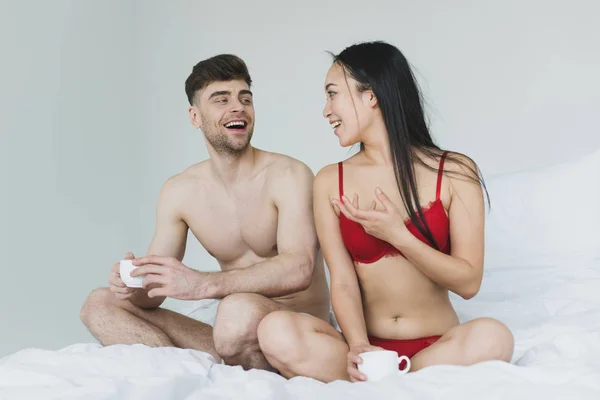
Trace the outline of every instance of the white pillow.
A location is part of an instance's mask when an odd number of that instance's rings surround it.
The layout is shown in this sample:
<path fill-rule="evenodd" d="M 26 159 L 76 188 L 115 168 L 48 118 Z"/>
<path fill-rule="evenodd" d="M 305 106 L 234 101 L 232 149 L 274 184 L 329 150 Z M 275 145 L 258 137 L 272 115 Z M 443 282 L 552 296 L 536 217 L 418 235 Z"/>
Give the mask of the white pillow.
<path fill-rule="evenodd" d="M 593 153 L 573 161 L 523 171 L 495 176 L 485 181 L 490 195 L 491 208 L 486 215 L 486 267 L 559 265 L 570 260 L 588 260 L 600 256 L 600 149 Z"/>

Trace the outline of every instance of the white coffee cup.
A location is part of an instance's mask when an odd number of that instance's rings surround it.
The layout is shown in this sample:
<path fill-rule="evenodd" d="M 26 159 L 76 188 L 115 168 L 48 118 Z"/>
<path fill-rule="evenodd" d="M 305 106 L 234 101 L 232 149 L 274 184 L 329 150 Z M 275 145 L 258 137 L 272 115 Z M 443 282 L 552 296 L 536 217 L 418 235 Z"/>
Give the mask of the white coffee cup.
<path fill-rule="evenodd" d="M 120 277 L 127 287 L 138 288 L 143 288 L 143 282 L 145 275 L 133 277 L 129 274 L 138 267 L 132 264 L 132 260 L 120 260 Z"/>
<path fill-rule="evenodd" d="M 405 375 L 410 369 L 411 365 L 410 358 L 404 355 L 399 357 L 397 352 L 386 350 L 367 352 L 359 354 L 363 362 L 357 365 L 359 371 L 366 376 L 368 382 L 378 381 L 391 376 Z M 406 361 L 406 367 L 400 371 L 399 366 L 402 361 Z"/>

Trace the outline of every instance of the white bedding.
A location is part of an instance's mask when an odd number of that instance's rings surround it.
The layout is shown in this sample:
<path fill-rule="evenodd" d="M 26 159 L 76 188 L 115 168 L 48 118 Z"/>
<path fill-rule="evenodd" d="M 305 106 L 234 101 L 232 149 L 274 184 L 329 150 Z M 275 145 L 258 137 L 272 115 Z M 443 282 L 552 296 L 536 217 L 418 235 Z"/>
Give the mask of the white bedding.
<path fill-rule="evenodd" d="M 360 399 L 435 399 L 600 399 L 600 259 L 574 262 L 567 269 L 562 266 L 545 266 L 533 268 L 495 268 L 485 274 L 484 286 L 478 296 L 468 301 L 453 299 L 462 319 L 466 320 L 480 316 L 492 316 L 508 324 L 517 339 L 513 363 L 489 362 L 469 367 L 437 366 L 378 383 L 358 383 L 337 382 L 326 385 L 307 378 L 284 379 L 277 375 L 262 371 L 244 371 L 240 368 L 215 364 L 208 354 L 196 351 L 171 348 L 150 348 L 140 345 L 102 347 L 96 344 L 77 344 L 55 352 L 28 348 L 0 360 L 0 399 L 215 399 L 220 398 L 279 399 L 295 398 Z M 204 302 L 205 307 L 186 311 L 200 319 L 209 320 L 215 307 L 215 302 Z"/>

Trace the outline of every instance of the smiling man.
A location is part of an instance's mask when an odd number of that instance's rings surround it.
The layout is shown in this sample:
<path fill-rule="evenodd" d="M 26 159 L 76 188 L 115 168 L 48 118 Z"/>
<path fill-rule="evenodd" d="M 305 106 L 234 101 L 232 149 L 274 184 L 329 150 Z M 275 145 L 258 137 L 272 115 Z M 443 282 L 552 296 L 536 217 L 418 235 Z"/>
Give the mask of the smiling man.
<path fill-rule="evenodd" d="M 285 310 L 309 314 L 329 321 L 329 293 L 315 229 L 312 208 L 313 173 L 304 163 L 287 156 L 257 149 L 250 144 L 255 118 L 250 76 L 244 61 L 233 55 L 222 54 L 199 62 L 186 80 L 185 89 L 190 104 L 189 113 L 191 124 L 203 132 L 210 159 L 194 165 L 167 180 L 161 191 L 157 206 L 155 234 L 146 255 L 136 259 L 130 252 L 124 257 L 138 267 L 131 276 L 144 276 L 144 288 L 127 288 L 119 276 L 119 263 L 112 264 L 108 288 L 96 289 L 90 294 L 81 311 L 81 318 L 90 331 L 103 345 L 140 343 L 152 346 L 172 346 L 206 351 L 229 364 L 252 368 L 271 369 L 258 345 L 257 328 L 262 318 L 272 311 Z M 184 300 L 221 299 L 213 327 L 160 307 L 166 297 Z M 188 229 L 221 266 L 220 272 L 202 272 L 183 264 Z"/>

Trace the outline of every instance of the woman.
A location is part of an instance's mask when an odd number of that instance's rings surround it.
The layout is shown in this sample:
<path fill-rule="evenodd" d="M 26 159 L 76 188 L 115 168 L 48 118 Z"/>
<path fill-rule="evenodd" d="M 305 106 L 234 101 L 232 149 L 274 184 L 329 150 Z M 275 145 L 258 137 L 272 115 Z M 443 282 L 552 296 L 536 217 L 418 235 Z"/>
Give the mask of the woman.
<path fill-rule="evenodd" d="M 332 305 L 343 335 L 325 322 L 310 316 L 280 311 L 268 315 L 259 325 L 259 343 L 268 361 L 286 377 L 307 376 L 326 382 L 341 379 L 359 381 L 367 378 L 356 369 L 360 353 L 384 349 L 394 350 L 411 358 L 411 372 L 435 364 L 469 365 L 488 360 L 511 360 L 513 349 L 513 336 L 506 326 L 494 319 L 482 318 L 461 324 L 450 302 L 448 290 L 468 300 L 477 294 L 481 283 L 484 255 L 484 201 L 481 181 L 476 164 L 466 156 L 441 150 L 433 141 L 426 125 L 419 91 L 407 60 L 397 48 L 381 41 L 352 45 L 336 56 L 326 78 L 327 101 L 324 111 L 342 147 L 360 143 L 360 151 L 345 161 L 324 167 L 317 175 L 314 185 L 314 207 L 316 228 L 324 256 L 330 271 Z"/>

